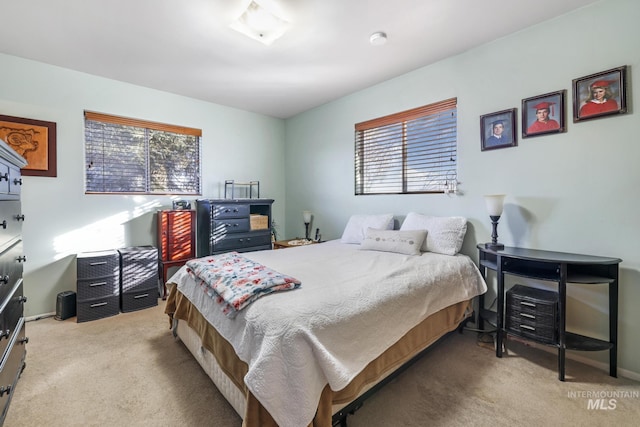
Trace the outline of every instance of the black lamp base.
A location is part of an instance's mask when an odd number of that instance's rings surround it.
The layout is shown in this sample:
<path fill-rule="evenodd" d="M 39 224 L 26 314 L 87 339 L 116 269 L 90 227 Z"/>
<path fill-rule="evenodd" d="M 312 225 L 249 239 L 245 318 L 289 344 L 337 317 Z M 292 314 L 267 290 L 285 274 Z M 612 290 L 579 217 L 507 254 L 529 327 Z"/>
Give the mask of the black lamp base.
<path fill-rule="evenodd" d="M 496 250 L 500 250 L 504 249 L 504 245 L 500 243 L 485 243 L 485 249 Z"/>

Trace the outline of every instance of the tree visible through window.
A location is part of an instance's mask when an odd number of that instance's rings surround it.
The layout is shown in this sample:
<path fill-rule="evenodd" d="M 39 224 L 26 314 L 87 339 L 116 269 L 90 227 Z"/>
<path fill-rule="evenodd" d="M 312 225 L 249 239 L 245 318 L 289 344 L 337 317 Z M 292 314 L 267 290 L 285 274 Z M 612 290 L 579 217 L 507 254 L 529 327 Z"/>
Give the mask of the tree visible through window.
<path fill-rule="evenodd" d="M 200 146 L 201 130 L 138 120 L 90 112 L 85 112 L 85 123 L 86 193 L 187 194 L 200 195 Z"/>
<path fill-rule="evenodd" d="M 452 99 L 360 123 L 355 125 L 355 195 L 374 194 L 442 193 L 449 183 L 457 178 L 457 98 Z"/>

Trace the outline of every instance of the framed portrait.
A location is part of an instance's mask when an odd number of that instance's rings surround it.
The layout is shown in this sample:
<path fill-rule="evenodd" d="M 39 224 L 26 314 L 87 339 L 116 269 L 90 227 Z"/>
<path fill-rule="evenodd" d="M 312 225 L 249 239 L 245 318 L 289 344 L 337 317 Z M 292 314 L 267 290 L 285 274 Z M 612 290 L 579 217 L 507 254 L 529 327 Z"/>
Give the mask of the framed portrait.
<path fill-rule="evenodd" d="M 626 75 L 627 69 L 627 65 L 579 78 L 573 80 L 573 121 L 575 122 L 614 115 L 627 113 Z"/>
<path fill-rule="evenodd" d="M 565 95 L 566 91 L 562 90 L 525 99 L 522 100 L 522 137 L 524 138 L 564 132 L 566 130 L 565 121 Z"/>
<path fill-rule="evenodd" d="M 481 151 L 517 146 L 517 132 L 516 109 L 514 108 L 480 116 L 481 140 Z"/>
<path fill-rule="evenodd" d="M 57 164 L 56 153 L 56 123 L 44 121 L 0 115 L 0 139 L 4 140 L 5 142 L 27 161 L 27 165 L 21 171 L 22 175 L 27 176 L 33 176 L 56 177 L 57 173 L 56 164 Z"/>

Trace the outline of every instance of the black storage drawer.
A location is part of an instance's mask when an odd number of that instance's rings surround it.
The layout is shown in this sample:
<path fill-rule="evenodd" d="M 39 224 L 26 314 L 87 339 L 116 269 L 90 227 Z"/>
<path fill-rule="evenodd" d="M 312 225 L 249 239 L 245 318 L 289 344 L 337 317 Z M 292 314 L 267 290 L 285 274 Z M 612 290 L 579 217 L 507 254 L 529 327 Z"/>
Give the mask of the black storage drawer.
<path fill-rule="evenodd" d="M 219 205 L 213 205 L 211 208 L 211 215 L 212 219 L 237 218 L 248 217 L 250 213 L 250 208 L 249 204 L 223 204 Z"/>
<path fill-rule="evenodd" d="M 123 292 L 121 295 L 121 308 L 122 312 L 127 312 L 139 310 L 159 305 L 158 304 L 158 290 L 156 285 L 147 289 L 143 289 L 130 292 Z"/>
<path fill-rule="evenodd" d="M 77 259 L 77 275 L 78 279 L 102 278 L 107 277 L 119 277 L 119 254 L 115 251 L 104 251 L 102 252 L 90 252 L 78 254 Z"/>
<path fill-rule="evenodd" d="M 26 348 L 25 329 L 25 322 L 23 317 L 21 317 L 15 331 L 7 341 L 8 347 L 6 352 L 2 371 L 0 371 L 0 386 L 5 391 L 0 397 L 0 408 L 2 412 L 0 416 L 0 425 L 3 424 L 8 411 L 10 402 L 14 392 L 20 375 L 25 365 Z"/>
<path fill-rule="evenodd" d="M 271 246 L 271 235 L 268 230 L 264 232 L 255 232 L 231 234 L 219 241 L 215 241 L 213 245 L 215 252 L 236 250 L 241 251 L 245 248 L 249 248 L 257 246 Z"/>
<path fill-rule="evenodd" d="M 77 301 L 77 323 L 90 321 L 119 314 L 120 306 L 119 295 L 83 301 Z"/>
<path fill-rule="evenodd" d="M 505 327 L 507 331 L 513 333 L 542 342 L 552 344 L 558 344 L 558 294 L 554 292 L 515 284 L 506 294 L 506 304 Z"/>
<path fill-rule="evenodd" d="M 15 239 L 10 247 L 0 254 L 0 303 L 7 297 L 15 285 L 22 276 L 23 266 L 22 268 L 23 247 L 21 239 Z"/>
<path fill-rule="evenodd" d="M 23 318 L 23 306 L 26 300 L 26 299 L 23 295 L 23 282 L 21 278 L 14 286 L 9 296 L 2 303 L 2 310 L 0 313 L 0 356 L 4 354 L 9 343 L 9 340 L 19 326 L 18 327 L 20 319 Z"/>
<path fill-rule="evenodd" d="M 224 237 L 227 233 L 231 233 L 246 232 L 250 230 L 250 217 L 244 218 L 235 218 L 231 219 L 219 220 L 212 221 L 212 225 L 213 235 Z"/>
<path fill-rule="evenodd" d="M 125 292 L 130 292 L 141 289 L 157 288 L 158 284 L 158 249 L 152 246 L 139 246 L 119 249 L 121 274 L 120 290 L 121 294 Z"/>
<path fill-rule="evenodd" d="M 0 228 L 0 242 L 4 242 L 21 235 L 22 223 L 18 218 L 21 213 L 21 206 L 20 201 L 6 201 L 0 204 L 0 224 L 4 224 Z"/>
<path fill-rule="evenodd" d="M 119 287 L 120 289 L 119 277 L 115 276 L 109 277 L 100 277 L 86 280 L 78 279 L 77 284 L 77 299 L 82 300 L 93 299 L 102 297 L 115 296 L 119 295 Z"/>

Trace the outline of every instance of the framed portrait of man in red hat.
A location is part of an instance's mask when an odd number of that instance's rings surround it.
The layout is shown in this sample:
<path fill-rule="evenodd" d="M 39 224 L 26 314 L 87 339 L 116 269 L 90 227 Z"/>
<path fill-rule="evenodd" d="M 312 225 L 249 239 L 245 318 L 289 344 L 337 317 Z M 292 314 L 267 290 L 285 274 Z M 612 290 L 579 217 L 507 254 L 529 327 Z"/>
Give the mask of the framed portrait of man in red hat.
<path fill-rule="evenodd" d="M 578 78 L 573 80 L 573 122 L 591 119 L 627 113 L 626 76 L 627 65 L 620 67 Z"/>
<path fill-rule="evenodd" d="M 531 137 L 563 132 L 566 130 L 565 121 L 565 91 L 562 90 L 524 99 L 522 101 L 522 134 L 523 138 Z"/>

